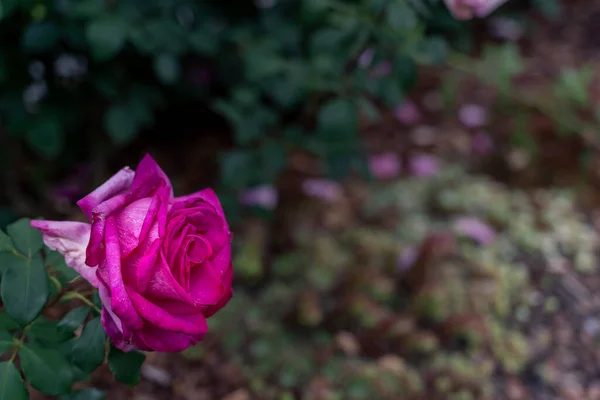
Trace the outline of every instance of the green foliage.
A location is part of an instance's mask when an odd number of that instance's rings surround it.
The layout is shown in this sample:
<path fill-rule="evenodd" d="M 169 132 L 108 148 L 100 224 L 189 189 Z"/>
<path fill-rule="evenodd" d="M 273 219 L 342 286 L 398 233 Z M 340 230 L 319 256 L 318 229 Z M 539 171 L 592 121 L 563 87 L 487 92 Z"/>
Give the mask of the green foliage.
<path fill-rule="evenodd" d="M 72 360 L 75 365 L 85 372 L 90 373 L 94 371 L 104 360 L 105 356 L 105 348 L 106 334 L 98 316 L 86 324 L 80 336 L 75 342 L 72 349 Z"/>
<path fill-rule="evenodd" d="M 145 359 L 145 354 L 138 351 L 132 351 L 125 353 L 113 346 L 111 346 L 108 358 L 108 363 L 111 370 L 117 380 L 126 384 L 132 386 L 138 383 L 140 379 L 140 369 Z"/>
<path fill-rule="evenodd" d="M 30 398 L 14 360 L 18 360 L 23 375 L 32 387 L 45 394 L 59 396 L 63 399 L 103 399 L 105 394 L 91 387 L 71 394 L 74 383 L 87 380 L 89 374 L 105 361 L 106 335 L 98 314 L 100 307 L 80 293 L 66 290 L 65 285 L 76 276 L 66 265 L 63 257 L 44 246 L 39 231 L 30 227 L 30 219 L 23 218 L 6 227 L 8 234 L 0 230 L 0 270 L 1 274 L 0 293 L 4 309 L 0 316 L 0 354 L 7 354 L 7 361 L 0 364 L 0 399 L 15 400 Z M 137 353 L 121 353 L 121 357 L 112 355 L 111 368 L 119 372 L 117 378 L 132 383 L 139 380 L 139 369 L 145 357 Z M 67 302 L 74 299 L 80 299 L 86 305 L 74 308 L 58 320 L 52 320 L 41 314 L 45 308 L 59 302 Z"/>
<path fill-rule="evenodd" d="M 67 164 L 76 151 L 89 158 L 106 137 L 117 147 L 130 145 L 147 129 L 152 127 L 158 113 L 171 106 L 165 99 L 177 99 L 177 104 L 197 108 L 207 105 L 226 120 L 232 130 L 234 145 L 231 154 L 222 158 L 221 186 L 237 198 L 236 192 L 252 185 L 274 181 L 286 164 L 289 151 L 298 148 L 310 151 L 343 176 L 357 165 L 339 166 L 341 159 L 356 156 L 359 111 L 373 117 L 376 103 L 382 102 L 388 106 L 396 106 L 416 81 L 415 61 L 437 64 L 445 58 L 449 44 L 440 35 L 447 29 L 437 20 L 449 17 L 441 1 L 388 0 L 340 1 L 293 0 L 263 7 L 250 4 L 230 6 L 216 2 L 150 0 L 142 3 L 132 0 L 109 3 L 98 1 L 41 1 L 15 0 L 3 3 L 0 22 L 0 112 L 11 141 L 23 141 L 41 158 Z M 79 142 L 82 136 L 95 137 L 82 148 L 65 144 Z M 202 126 L 203 121 L 186 121 L 188 126 Z M 314 126 L 314 120 L 338 126 Z M 231 174 L 232 164 L 244 173 Z M 162 136 L 184 133 L 165 131 Z M 300 132 L 291 138 L 289 131 Z"/>
<path fill-rule="evenodd" d="M 27 390 L 21 377 L 18 371 L 12 362 L 5 362 L 0 363 L 0 400 L 27 400 L 29 397 Z"/>

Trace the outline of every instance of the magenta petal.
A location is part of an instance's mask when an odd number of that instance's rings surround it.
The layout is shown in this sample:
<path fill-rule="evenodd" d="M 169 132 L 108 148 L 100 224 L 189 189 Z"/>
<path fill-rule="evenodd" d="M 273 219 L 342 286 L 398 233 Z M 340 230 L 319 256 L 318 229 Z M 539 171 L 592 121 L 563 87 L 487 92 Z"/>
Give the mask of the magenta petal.
<path fill-rule="evenodd" d="M 99 295 L 103 305 L 101 317 L 101 322 L 107 334 L 115 346 L 121 350 L 126 352 L 132 350 L 133 347 L 126 338 L 131 336 L 130 332 L 125 332 L 120 319 L 113 313 L 110 303 L 110 298 L 108 291 L 104 285 L 100 285 L 99 290 Z"/>
<path fill-rule="evenodd" d="M 134 199 L 137 199 L 151 195 L 161 184 L 162 181 L 168 189 L 168 197 L 172 199 L 173 195 L 172 187 L 169 179 L 156 162 L 149 154 L 146 154 L 137 167 L 134 179 L 132 183 L 131 194 Z"/>
<path fill-rule="evenodd" d="M 137 348 L 141 348 L 143 346 L 158 352 L 180 352 L 199 342 L 203 338 L 204 334 L 196 335 L 188 335 L 165 330 L 149 324 L 147 324 L 141 332 L 140 332 L 133 338 L 134 344 Z"/>
<path fill-rule="evenodd" d="M 204 334 L 208 329 L 205 317 L 200 312 L 183 316 L 174 315 L 169 313 L 164 310 L 132 290 L 130 293 L 131 299 L 138 313 L 147 321 L 159 328 L 191 335 L 195 335 Z"/>
<path fill-rule="evenodd" d="M 194 304 L 194 301 L 175 278 L 164 257 L 164 254 L 161 253 L 157 262 L 146 291 L 144 294 L 148 299 L 168 299 Z"/>
<path fill-rule="evenodd" d="M 137 287 L 140 292 L 145 292 L 153 275 L 154 275 L 156 268 L 156 262 L 160 252 L 160 248 L 162 244 L 161 240 L 157 239 L 150 243 L 150 246 L 147 250 L 145 245 L 138 250 L 142 255 L 137 264 L 136 271 L 136 281 Z"/>
<path fill-rule="evenodd" d="M 136 311 L 127 292 L 123 279 L 123 274 L 120 253 L 119 239 L 117 230 L 114 221 L 114 217 L 110 217 L 106 222 L 106 233 L 105 237 L 106 255 L 106 259 L 104 264 L 99 268 L 108 270 L 108 280 L 107 284 L 110 291 L 111 303 L 112 310 L 122 321 L 124 325 L 133 330 L 141 329 L 143 325 L 143 321 Z"/>
<path fill-rule="evenodd" d="M 140 242 L 144 240 L 151 228 L 151 223 L 146 232 L 143 232 L 142 223 L 147 220 L 153 219 L 156 213 L 151 214 L 150 209 L 153 203 L 153 199 L 149 198 L 143 198 L 129 204 L 121 210 L 115 215 L 115 219 L 120 241 L 121 257 L 125 258 L 134 250 L 139 246 Z"/>
<path fill-rule="evenodd" d="M 213 268 L 210 262 L 205 262 L 203 264 L 193 267 L 190 275 L 190 294 L 196 303 L 203 305 L 212 305 L 217 304 L 225 290 L 221 277 Z"/>
<path fill-rule="evenodd" d="M 90 266 L 99 266 L 104 260 L 105 254 L 103 250 L 105 227 L 106 219 L 112 214 L 123 207 L 127 204 L 127 196 L 123 194 L 120 194 L 102 203 L 92 210 L 92 224 L 90 241 L 86 250 L 86 264 Z"/>
<path fill-rule="evenodd" d="M 232 266 L 231 250 L 231 246 L 228 241 L 214 257 L 211 262 L 212 262 L 213 268 L 218 275 L 222 277 L 228 272 L 232 272 L 234 270 L 230 267 Z"/>
<path fill-rule="evenodd" d="M 90 220 L 92 219 L 92 210 L 106 200 L 116 195 L 121 194 L 129 190 L 135 174 L 136 173 L 128 167 L 122 169 L 103 184 L 85 197 L 78 201 L 77 204 Z"/>
<path fill-rule="evenodd" d="M 208 318 L 215 314 L 218 311 L 227 304 L 232 297 L 233 295 L 233 291 L 230 286 L 229 289 L 225 293 L 217 304 L 213 306 L 206 306 L 203 311 L 204 314 L 206 318 Z"/>
<path fill-rule="evenodd" d="M 215 192 L 212 189 L 208 188 L 195 193 L 185 196 L 178 197 L 174 199 L 174 202 L 177 203 L 183 202 L 195 199 L 200 199 L 211 205 L 220 217 L 225 221 L 225 215 L 222 207 Z"/>
<path fill-rule="evenodd" d="M 96 274 L 96 267 L 90 267 L 85 264 L 86 247 L 90 238 L 90 224 L 78 222 L 66 221 L 55 221 L 33 220 L 30 225 L 42 232 L 44 243 L 51 249 L 57 251 L 65 257 L 65 261 L 67 265 L 75 270 L 94 287 L 98 287 L 99 283 Z"/>

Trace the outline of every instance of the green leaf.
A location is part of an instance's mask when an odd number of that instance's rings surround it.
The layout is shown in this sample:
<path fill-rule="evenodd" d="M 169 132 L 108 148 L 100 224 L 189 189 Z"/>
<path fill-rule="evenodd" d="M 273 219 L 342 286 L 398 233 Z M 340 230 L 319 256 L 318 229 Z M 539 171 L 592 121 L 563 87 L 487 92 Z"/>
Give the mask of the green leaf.
<path fill-rule="evenodd" d="M 0 229 L 0 252 L 11 252 L 15 250 L 13 243 L 9 236 Z"/>
<path fill-rule="evenodd" d="M 49 159 L 56 158 L 62 151 L 64 144 L 64 132 L 62 124 L 55 114 L 46 113 L 41 115 L 39 120 L 27 131 L 27 141 L 30 147 L 40 155 L 45 158 Z"/>
<path fill-rule="evenodd" d="M 106 399 L 105 393 L 95 388 L 88 388 L 81 390 L 77 391 L 68 395 L 62 396 L 59 398 L 62 400 L 102 400 Z"/>
<path fill-rule="evenodd" d="M 110 369 L 117 380 L 128 385 L 133 386 L 139 382 L 140 378 L 140 369 L 145 359 L 145 354 L 135 350 L 125 353 L 111 345 L 110 352 L 109 351 L 108 361 Z"/>
<path fill-rule="evenodd" d="M 22 47 L 25 52 L 34 53 L 40 53 L 48 51 L 54 47 L 58 42 L 60 37 L 59 30 L 55 23 L 51 22 L 38 22 L 30 24 L 26 27 L 22 37 Z"/>
<path fill-rule="evenodd" d="M 66 341 L 73 337 L 73 331 L 60 326 L 56 321 L 51 321 L 42 316 L 41 316 L 32 322 L 30 328 L 27 332 L 27 337 L 31 338 L 38 342 L 51 345 L 65 342 Z"/>
<path fill-rule="evenodd" d="M 13 344 L 13 337 L 9 332 L 5 331 L 1 330 L 3 331 L 0 331 L 0 354 L 2 354 L 12 348 Z"/>
<path fill-rule="evenodd" d="M 72 349 L 71 358 L 74 364 L 80 368 L 85 372 L 91 373 L 104 361 L 105 351 L 105 345 L 106 335 L 99 317 L 97 317 L 86 324 L 81 335 L 76 341 Z"/>
<path fill-rule="evenodd" d="M 25 400 L 29 399 L 29 394 L 19 373 L 12 362 L 2 362 L 0 365 L 0 400 Z"/>
<path fill-rule="evenodd" d="M 394 58 L 393 67 L 394 75 L 400 84 L 403 91 L 407 92 L 412 89 L 416 82 L 418 77 L 418 73 L 416 63 L 413 58 L 405 54 L 399 54 Z"/>
<path fill-rule="evenodd" d="M 70 331 L 74 331 L 81 326 L 84 322 L 90 311 L 90 309 L 86 306 L 82 306 L 71 310 L 59 321 L 58 326 L 63 329 Z"/>
<path fill-rule="evenodd" d="M 340 98 L 329 100 L 320 110 L 317 119 L 317 129 L 318 133 L 330 141 L 337 141 L 341 139 L 355 139 L 357 134 L 358 126 L 356 108 L 351 100 Z"/>
<path fill-rule="evenodd" d="M 443 63 L 446 59 L 448 55 L 449 51 L 447 42 L 440 36 L 429 36 L 422 41 L 419 47 L 420 53 L 420 57 L 423 62 L 433 65 L 439 65 Z"/>
<path fill-rule="evenodd" d="M 127 25 L 121 20 L 117 18 L 105 17 L 105 18 L 92 20 L 86 27 L 86 37 L 90 45 L 94 59 L 98 61 L 104 61 L 108 60 L 117 54 L 124 45 L 127 33 Z"/>
<path fill-rule="evenodd" d="M 53 251 L 48 248 L 45 249 L 46 257 L 45 261 L 46 263 L 46 267 L 56 275 L 63 286 L 77 277 L 80 276 L 73 268 L 67 266 L 63 255 L 55 251 Z"/>
<path fill-rule="evenodd" d="M 562 7 L 560 0 L 532 0 L 532 5 L 540 10 L 543 15 L 552 20 L 555 20 L 561 15 Z"/>
<path fill-rule="evenodd" d="M 20 348 L 19 353 L 22 368 L 25 376 L 31 386 L 45 394 L 57 395 L 69 393 L 73 378 L 73 374 L 69 364 L 58 350 L 49 348 L 45 348 L 38 344 L 34 343 L 26 343 Z"/>
<path fill-rule="evenodd" d="M 3 311 L 1 312 L 0 313 L 0 330 L 3 330 L 8 331 L 20 329 L 19 325 L 7 312 Z"/>
<path fill-rule="evenodd" d="M 171 85 L 175 83 L 180 79 L 181 73 L 181 67 L 178 58 L 170 54 L 160 54 L 154 58 L 153 65 L 154 70 L 158 78 L 162 83 L 167 85 Z"/>
<path fill-rule="evenodd" d="M 411 30 L 416 28 L 418 21 L 417 16 L 413 10 L 402 1 L 395 0 L 390 2 L 385 12 L 388 24 L 395 30 Z"/>
<path fill-rule="evenodd" d="M 48 285 L 48 278 L 40 254 L 36 253 L 30 258 L 26 258 L 14 256 L 3 274 L 0 286 L 0 293 L 7 312 L 18 322 L 24 325 L 35 319 L 41 311 L 45 304 L 48 297 L 49 290 Z"/>
<path fill-rule="evenodd" d="M 42 235 L 40 231 L 31 227 L 30 225 L 31 219 L 27 218 L 22 218 L 7 227 L 7 231 L 14 243 L 17 249 L 26 256 L 31 257 L 35 253 L 42 249 L 43 245 Z"/>
<path fill-rule="evenodd" d="M 132 142 L 135 138 L 139 129 L 139 123 L 136 117 L 126 105 L 120 104 L 112 105 L 105 116 L 104 122 L 108 135 L 117 146 L 124 146 Z"/>

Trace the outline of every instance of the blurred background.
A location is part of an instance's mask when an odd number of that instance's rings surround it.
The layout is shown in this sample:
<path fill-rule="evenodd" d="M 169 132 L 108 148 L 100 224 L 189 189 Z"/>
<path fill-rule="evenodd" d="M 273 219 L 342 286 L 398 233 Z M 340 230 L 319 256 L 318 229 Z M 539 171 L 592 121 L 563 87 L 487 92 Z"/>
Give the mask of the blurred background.
<path fill-rule="evenodd" d="M 600 400 L 600 276 L 597 271 L 600 221 L 600 79 L 599 0 L 511 0 L 483 20 L 456 21 L 441 0 L 271 0 L 241 1 L 143 0 L 1 0 L 0 9 L 0 228 L 21 216 L 65 219 L 82 217 L 74 202 L 125 165 L 133 166 L 149 151 L 170 177 L 178 196 L 209 186 L 217 189 L 235 233 L 235 296 L 228 306 L 209 321 L 210 331 L 203 343 L 181 354 L 149 354 L 136 389 L 117 384 L 101 369 L 89 384 L 104 391 L 107 399 L 165 400 L 544 399 Z"/>

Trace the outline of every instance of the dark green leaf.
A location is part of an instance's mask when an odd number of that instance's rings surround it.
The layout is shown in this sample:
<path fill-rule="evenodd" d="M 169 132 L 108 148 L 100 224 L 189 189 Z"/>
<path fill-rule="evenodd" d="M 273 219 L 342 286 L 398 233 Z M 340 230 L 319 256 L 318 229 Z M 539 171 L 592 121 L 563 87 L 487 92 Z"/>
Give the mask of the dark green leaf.
<path fill-rule="evenodd" d="M 69 364 L 58 350 L 49 348 L 45 348 L 38 344 L 34 343 L 26 343 L 20 348 L 19 353 L 21 364 L 25 377 L 32 386 L 43 393 L 53 395 L 59 395 L 69 393 L 72 382 L 73 375 Z"/>
<path fill-rule="evenodd" d="M 407 4 L 402 1 L 391 1 L 388 6 L 386 10 L 386 15 L 387 21 L 391 28 L 395 30 L 405 30 L 414 29 L 418 23 L 418 19 L 415 13 Z"/>
<path fill-rule="evenodd" d="M 76 341 L 72 349 L 71 358 L 74 364 L 80 368 L 85 372 L 91 373 L 104 361 L 105 351 L 105 344 L 106 336 L 99 317 L 97 317 L 86 324 L 81 335 Z"/>
<path fill-rule="evenodd" d="M 102 400 L 106 399 L 105 393 L 97 389 L 93 388 L 85 388 L 87 389 L 80 390 L 68 395 L 61 396 L 60 400 Z"/>
<path fill-rule="evenodd" d="M 0 365 L 0 400 L 25 400 L 29 399 L 29 395 L 20 374 L 12 362 L 2 362 Z"/>
<path fill-rule="evenodd" d="M 0 331 L 0 354 L 2 354 L 9 350 L 13 345 L 13 336 L 8 332 L 4 330 Z"/>
<path fill-rule="evenodd" d="M 72 330 L 62 327 L 55 321 L 51 321 L 42 316 L 41 316 L 32 322 L 30 328 L 27 332 L 27 336 L 38 342 L 46 344 L 55 344 L 64 342 L 73 337 Z"/>
<path fill-rule="evenodd" d="M 252 159 L 248 152 L 240 151 L 230 151 L 224 155 L 221 164 L 222 165 L 221 178 L 227 187 L 234 188 L 240 188 L 246 185 L 250 171 Z"/>
<path fill-rule="evenodd" d="M 42 234 L 38 230 L 31 227 L 30 225 L 31 219 L 27 218 L 22 218 L 7 227 L 7 231 L 16 246 L 16 249 L 25 255 L 31 257 L 32 254 L 38 252 L 43 246 Z"/>
<path fill-rule="evenodd" d="M 54 22 L 36 22 L 27 26 L 22 37 L 22 47 L 25 52 L 38 53 L 48 51 L 56 45 L 60 37 L 58 28 Z"/>
<path fill-rule="evenodd" d="M 117 380 L 128 385 L 133 386 L 139 382 L 140 378 L 140 370 L 145 358 L 145 354 L 135 350 L 125 353 L 111 345 L 110 352 L 109 351 L 108 361 L 110 369 Z"/>
<path fill-rule="evenodd" d="M 86 36 L 91 48 L 93 57 L 99 61 L 104 61 L 110 59 L 119 52 L 125 43 L 127 28 L 126 24 L 121 19 L 107 17 L 102 19 L 93 19 L 86 27 Z"/>
<path fill-rule="evenodd" d="M 104 123 L 108 134 L 115 144 L 122 146 L 129 144 L 135 139 L 139 129 L 139 122 L 136 117 L 126 105 L 120 104 L 116 104 L 110 107 L 110 108 L 105 116 Z"/>
<path fill-rule="evenodd" d="M 15 330 L 20 328 L 19 324 L 7 313 L 7 312 L 4 311 L 0 312 L 0 330 L 11 331 L 11 330 Z"/>
<path fill-rule="evenodd" d="M 71 310 L 58 322 L 58 327 L 72 332 L 81 326 L 84 322 L 89 313 L 90 309 L 86 306 L 82 306 Z"/>
<path fill-rule="evenodd" d="M 43 157 L 51 159 L 57 157 L 62 151 L 64 144 L 64 132 L 62 124 L 55 114 L 46 113 L 41 115 L 39 120 L 28 130 L 27 136 L 27 140 L 30 147 Z"/>
<path fill-rule="evenodd" d="M 0 252 L 2 252 L 6 251 L 10 252 L 14 250 L 14 246 L 12 241 L 8 235 L 1 230 L 0 231 Z"/>
<path fill-rule="evenodd" d="M 403 91 L 407 92 L 412 89 L 416 82 L 418 73 L 416 63 L 413 58 L 405 54 L 400 54 L 395 57 L 393 64 L 394 75 L 399 83 Z"/>
<path fill-rule="evenodd" d="M 422 41 L 420 49 L 422 60 L 427 63 L 435 65 L 439 65 L 445 61 L 447 57 L 449 52 L 447 42 L 440 36 L 431 36 Z"/>
<path fill-rule="evenodd" d="M 317 118 L 317 132 L 329 141 L 337 141 L 341 139 L 347 140 L 350 139 L 354 140 L 358 129 L 356 112 L 356 108 L 351 100 L 339 98 L 328 101 L 320 110 Z"/>
<path fill-rule="evenodd" d="M 35 319 L 42 309 L 48 297 L 48 277 L 43 264 L 40 254 L 36 253 L 30 258 L 26 258 L 14 256 L 3 274 L 0 286 L 0 291 L 3 302 L 7 312 L 18 322 L 25 325 Z"/>
<path fill-rule="evenodd" d="M 154 58 L 153 65 L 155 73 L 160 81 L 166 85 L 170 85 L 176 83 L 180 79 L 181 73 L 181 67 L 178 58 L 170 54 L 160 54 Z"/>
<path fill-rule="evenodd" d="M 51 251 L 50 249 L 46 248 L 46 260 L 45 258 L 46 265 L 52 272 L 56 274 L 59 280 L 63 286 L 70 281 L 74 279 L 80 275 L 71 267 L 67 266 L 63 255 L 55 251 Z"/>

